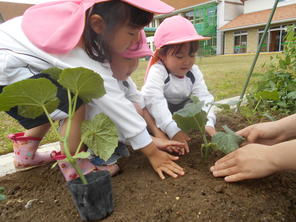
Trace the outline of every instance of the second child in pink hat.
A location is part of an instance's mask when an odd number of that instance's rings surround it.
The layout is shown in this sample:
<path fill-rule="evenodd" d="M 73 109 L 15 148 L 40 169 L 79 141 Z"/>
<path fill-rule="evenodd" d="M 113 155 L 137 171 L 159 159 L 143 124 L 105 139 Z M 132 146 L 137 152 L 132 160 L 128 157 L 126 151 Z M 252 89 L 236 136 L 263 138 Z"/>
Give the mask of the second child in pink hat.
<path fill-rule="evenodd" d="M 88 68 L 101 75 L 104 80 L 104 85 L 106 93 L 102 98 L 91 101 L 90 105 L 96 106 L 103 112 L 111 118 L 125 138 L 130 142 L 133 149 L 142 151 L 146 155 L 153 167 L 160 177 L 164 178 L 163 172 L 175 177 L 184 174 L 184 170 L 173 161 L 178 159 L 158 150 L 146 129 L 146 124 L 144 120 L 130 105 L 126 98 L 122 97 L 121 91 L 116 80 L 113 78 L 109 63 L 113 52 L 122 53 L 139 40 L 140 30 L 151 22 L 154 13 L 166 13 L 171 12 L 173 8 L 159 0 L 69 0 L 63 1 L 48 2 L 32 6 L 21 16 L 0 24 L 0 91 L 12 83 L 31 78 L 47 78 L 51 81 L 55 82 L 50 76 L 42 71 L 54 67 L 61 69 L 79 67 Z M 7 113 L 17 120 L 27 130 L 23 133 L 14 135 L 13 141 L 21 141 L 16 146 L 15 153 L 18 154 L 20 149 L 24 150 L 16 160 L 19 167 L 36 165 L 40 162 L 44 163 L 44 158 L 39 155 L 38 148 L 39 142 L 44 136 L 48 130 L 49 126 L 47 118 L 26 119 L 19 115 L 16 106 Z M 69 140 L 71 153 L 74 154 L 80 141 L 80 126 L 85 117 L 85 105 L 80 101 L 77 106 L 77 111 L 74 118 Z M 57 83 L 58 88 L 62 93 L 60 100 L 60 109 L 51 114 L 54 120 L 66 120 L 68 108 L 67 91 Z M 88 173 L 96 168 L 87 158 L 81 165 L 85 173 Z M 78 177 L 72 173 L 74 169 L 65 169 L 59 166 L 67 181 Z M 62 134 L 68 121 L 64 121 L 61 128 Z M 33 158 L 23 163 L 26 154 Z M 53 161 L 51 157 L 47 154 L 47 162 Z M 111 175 L 115 171 L 110 169 Z M 27 142 L 23 147 L 23 141 Z M 37 161 L 33 160 L 38 157 Z"/>
<path fill-rule="evenodd" d="M 123 53 L 117 53 L 113 52 L 111 58 L 110 66 L 113 73 L 113 77 L 118 80 L 118 84 L 125 96 L 131 103 L 137 111 L 145 120 L 147 124 L 148 129 L 155 135 L 163 134 L 162 131 L 157 128 L 154 120 L 146 109 L 144 103 L 144 99 L 142 95 L 138 90 L 136 85 L 131 77 L 132 73 L 137 69 L 138 65 L 138 59 L 144 57 L 152 55 L 152 52 L 148 46 L 144 30 L 140 31 L 140 40 Z M 109 159 L 105 161 L 98 156 L 92 155 L 93 157 L 91 160 L 93 164 L 101 166 L 102 165 L 108 165 L 110 166 L 115 164 L 120 157 L 129 157 L 129 152 L 125 145 L 129 145 L 128 140 L 125 139 L 124 136 L 120 135 L 119 145 L 115 151 Z M 169 152 L 184 153 L 184 144 L 177 141 L 173 141 L 165 138 L 155 137 L 152 136 L 152 140 L 159 149 L 169 151 Z M 94 106 L 87 106 L 87 115 L 90 120 L 94 114 L 95 115 L 101 111 Z"/>
<path fill-rule="evenodd" d="M 178 127 L 172 116 L 173 113 L 183 108 L 187 103 L 191 102 L 190 97 L 195 96 L 205 103 L 203 109 L 207 112 L 209 108 L 208 104 L 215 100 L 208 90 L 203 78 L 203 74 L 195 63 L 195 58 L 198 48 L 198 41 L 210 39 L 198 34 L 190 21 L 181 16 L 174 16 L 164 20 L 157 29 L 155 33 L 154 40 L 156 50 L 150 59 L 145 78 L 145 83 L 141 91 L 144 97 L 145 105 L 155 120 L 158 127 L 171 139 L 186 143 L 186 152 L 189 152 L 187 141 L 190 140 L 189 136 Z M 206 125 L 206 131 L 211 136 L 216 133 L 214 126 L 216 118 L 214 113 L 211 109 L 208 113 L 208 121 Z"/>

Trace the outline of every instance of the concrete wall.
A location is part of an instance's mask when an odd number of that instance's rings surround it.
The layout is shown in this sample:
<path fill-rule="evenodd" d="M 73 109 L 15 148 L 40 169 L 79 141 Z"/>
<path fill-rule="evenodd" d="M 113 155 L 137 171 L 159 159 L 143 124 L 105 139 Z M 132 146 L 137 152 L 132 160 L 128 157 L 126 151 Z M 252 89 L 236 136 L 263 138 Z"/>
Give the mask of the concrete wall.
<path fill-rule="evenodd" d="M 248 13 L 252 12 L 259 11 L 267 9 L 271 9 L 273 7 L 275 0 L 249 0 L 245 1 L 244 13 Z M 278 3 L 278 7 L 296 3 L 296 0 L 285 0 L 283 1 Z"/>
<path fill-rule="evenodd" d="M 258 33 L 258 28 L 252 28 L 254 29 L 249 29 L 247 30 L 248 32 L 247 49 L 247 53 L 255 53 L 257 51 L 258 39 L 259 34 Z"/>

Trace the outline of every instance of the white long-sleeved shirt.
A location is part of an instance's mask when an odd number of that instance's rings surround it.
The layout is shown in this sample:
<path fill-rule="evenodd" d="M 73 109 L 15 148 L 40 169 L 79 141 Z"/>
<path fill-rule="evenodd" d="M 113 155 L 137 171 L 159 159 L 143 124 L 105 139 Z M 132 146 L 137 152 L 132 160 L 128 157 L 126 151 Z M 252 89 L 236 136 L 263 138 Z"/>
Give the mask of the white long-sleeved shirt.
<path fill-rule="evenodd" d="M 30 77 L 34 74 L 51 67 L 57 67 L 62 69 L 67 68 L 82 67 L 90 69 L 100 74 L 104 80 L 104 86 L 106 90 L 106 94 L 102 97 L 94 100 L 88 104 L 90 107 L 88 115 L 92 117 L 100 112 L 102 112 L 109 116 L 116 125 L 118 130 L 134 149 L 138 149 L 148 145 L 152 141 L 150 136 L 146 129 L 146 125 L 145 121 L 136 111 L 131 103 L 125 96 L 116 79 L 112 77 L 112 72 L 109 65 L 100 63 L 90 58 L 82 48 L 77 47 L 70 52 L 62 55 L 50 54 L 41 50 L 32 44 L 22 31 L 21 25 L 22 17 L 17 17 L 0 25 L 0 85 L 7 85 Z M 93 106 L 96 109 L 91 109 Z"/>
<path fill-rule="evenodd" d="M 146 107 L 154 118 L 157 126 L 171 138 L 180 131 L 176 123 L 172 118 L 172 115 L 168 107 L 168 102 L 172 104 L 179 104 L 192 96 L 196 96 L 205 103 L 203 110 L 207 112 L 209 108 L 207 104 L 214 101 L 213 96 L 209 92 L 205 83 L 202 72 L 199 69 L 197 65 L 193 65 L 189 74 L 182 78 L 177 77 L 167 71 L 166 67 L 160 62 L 156 62 L 150 69 L 145 83 L 141 91 L 144 97 Z M 215 113 L 211 109 L 208 114 L 208 120 L 206 125 L 214 127 L 216 119 Z"/>

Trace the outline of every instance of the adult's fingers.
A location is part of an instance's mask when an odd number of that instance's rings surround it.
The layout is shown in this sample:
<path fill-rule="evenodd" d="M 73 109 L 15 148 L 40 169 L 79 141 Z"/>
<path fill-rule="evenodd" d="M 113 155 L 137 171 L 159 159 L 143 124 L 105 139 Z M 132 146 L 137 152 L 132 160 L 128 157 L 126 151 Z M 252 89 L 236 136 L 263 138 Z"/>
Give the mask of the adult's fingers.
<path fill-rule="evenodd" d="M 240 172 L 232 175 L 230 175 L 225 177 L 224 180 L 227 182 L 236 182 L 247 179 L 251 179 L 245 174 Z"/>
<path fill-rule="evenodd" d="M 215 171 L 212 172 L 215 177 L 220 177 L 229 176 L 239 173 L 239 171 L 237 167 L 235 165 L 234 167 L 230 167 L 228 168 Z"/>
<path fill-rule="evenodd" d="M 227 161 L 219 162 L 221 163 L 216 164 L 209 169 L 212 171 L 212 172 L 221 170 L 226 169 L 232 167 L 236 165 L 236 160 L 233 158 L 229 158 L 231 159 L 227 159 Z"/>

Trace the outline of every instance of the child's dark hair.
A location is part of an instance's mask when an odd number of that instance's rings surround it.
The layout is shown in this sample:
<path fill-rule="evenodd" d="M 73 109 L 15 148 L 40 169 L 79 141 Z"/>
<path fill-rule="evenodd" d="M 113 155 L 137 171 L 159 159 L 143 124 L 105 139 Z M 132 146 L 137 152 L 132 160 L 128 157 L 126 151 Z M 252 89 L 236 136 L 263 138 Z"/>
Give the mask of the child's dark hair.
<path fill-rule="evenodd" d="M 179 53 L 181 49 L 186 43 L 180 43 L 182 44 L 178 44 L 166 45 L 160 48 L 159 53 L 160 56 L 166 56 L 169 51 L 172 50 L 172 55 L 175 55 Z M 189 43 L 191 44 L 190 45 L 189 54 L 192 55 L 197 53 L 199 46 L 199 42 L 197 41 L 193 41 Z"/>
<path fill-rule="evenodd" d="M 95 4 L 92 8 L 87 11 L 86 25 L 84 30 L 83 37 L 85 48 L 86 53 L 93 59 L 100 62 L 110 61 L 111 57 L 109 48 L 104 37 L 109 34 L 110 35 L 118 26 L 123 24 L 127 21 L 129 21 L 128 25 L 132 27 L 138 28 L 142 28 L 150 23 L 153 18 L 153 14 L 142 10 L 132 6 L 128 4 L 118 0 L 111 1 Z M 104 19 L 106 29 L 104 34 L 99 35 L 95 32 L 93 30 L 90 25 L 89 18 L 95 14 L 99 15 Z"/>

